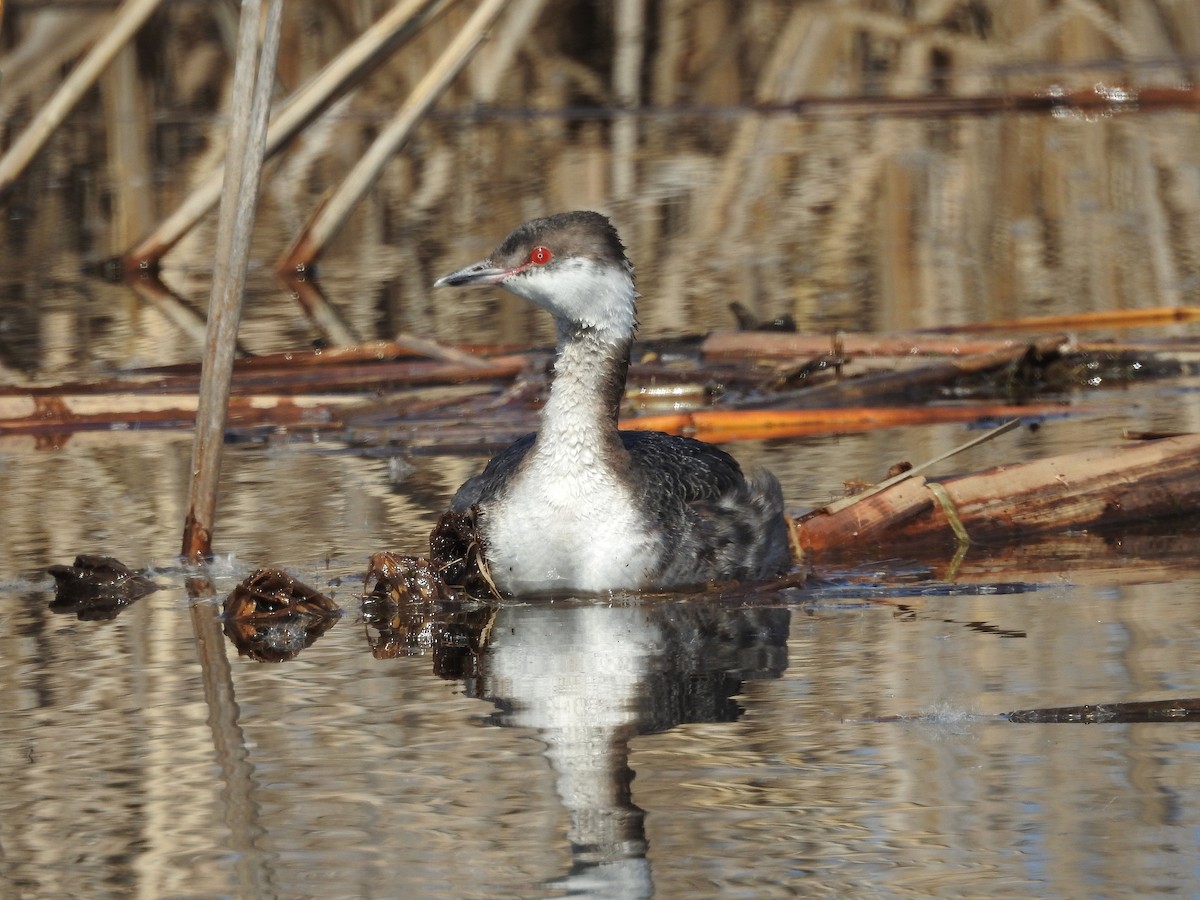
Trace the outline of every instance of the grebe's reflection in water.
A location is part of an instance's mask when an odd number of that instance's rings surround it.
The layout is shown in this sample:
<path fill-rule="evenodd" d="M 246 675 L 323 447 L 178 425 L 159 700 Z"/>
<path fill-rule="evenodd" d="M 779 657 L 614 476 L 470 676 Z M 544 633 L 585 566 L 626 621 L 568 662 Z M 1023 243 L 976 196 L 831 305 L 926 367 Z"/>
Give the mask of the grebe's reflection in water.
<path fill-rule="evenodd" d="M 568 815 L 568 836 L 572 846 L 573 870 L 559 885 L 573 893 L 642 898 L 653 893 L 642 811 L 632 800 L 633 773 L 628 764 L 630 738 L 687 723 L 735 721 L 742 711 L 734 699 L 745 680 L 779 676 L 786 667 L 789 614 L 786 609 L 723 609 L 677 602 L 631 607 L 542 605 L 506 607 L 498 610 L 469 692 L 499 707 L 490 720 L 495 725 L 534 729 L 546 746 L 545 754 L 557 778 L 557 792 Z"/>

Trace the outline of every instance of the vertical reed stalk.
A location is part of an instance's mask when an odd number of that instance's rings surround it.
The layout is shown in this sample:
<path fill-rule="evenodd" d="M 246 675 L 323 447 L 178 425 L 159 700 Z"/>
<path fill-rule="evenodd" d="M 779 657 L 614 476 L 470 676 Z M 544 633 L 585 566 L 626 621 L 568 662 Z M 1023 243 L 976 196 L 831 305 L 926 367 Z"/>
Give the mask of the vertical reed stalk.
<path fill-rule="evenodd" d="M 258 43 L 260 0 L 244 0 L 233 88 L 225 180 L 218 226 L 214 273 L 195 434 L 189 507 L 184 529 L 182 555 L 193 562 L 210 555 L 218 485 L 220 463 L 234 355 L 264 150 L 267 121 L 279 42 L 283 0 L 270 0 L 261 52 Z"/>
<path fill-rule="evenodd" d="M 642 69 L 645 45 L 645 0 L 618 0 L 616 11 L 616 36 L 613 66 L 613 81 L 616 100 L 623 113 L 616 117 L 613 127 L 612 197 L 619 203 L 631 199 L 636 186 L 636 156 L 638 145 L 638 119 L 632 112 L 640 105 Z"/>
<path fill-rule="evenodd" d="M 251 897 L 268 897 L 276 895 L 267 855 L 259 844 L 264 831 L 256 795 L 258 788 L 244 733 L 240 726 L 240 709 L 237 702 L 230 664 L 225 649 L 226 643 L 218 618 L 220 607 L 214 603 L 199 602 L 212 596 L 212 586 L 205 577 L 189 579 L 188 586 L 191 614 L 201 669 L 208 723 L 212 732 L 214 753 L 222 784 L 222 808 L 231 846 L 237 856 L 235 867 L 240 895 Z"/>
<path fill-rule="evenodd" d="M 111 252 L 116 252 L 125 247 L 152 226 L 154 220 L 153 183 L 147 139 L 150 135 L 150 127 L 142 90 L 142 81 L 138 75 L 135 48 L 128 43 L 116 57 L 101 81 L 102 98 L 105 111 L 108 165 L 114 201 L 112 226 L 109 237 Z"/>

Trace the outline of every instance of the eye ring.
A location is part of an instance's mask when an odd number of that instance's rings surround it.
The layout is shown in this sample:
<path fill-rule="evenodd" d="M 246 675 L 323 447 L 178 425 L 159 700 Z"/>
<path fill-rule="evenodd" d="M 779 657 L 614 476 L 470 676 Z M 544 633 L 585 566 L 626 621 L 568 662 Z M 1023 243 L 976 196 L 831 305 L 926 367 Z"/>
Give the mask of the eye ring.
<path fill-rule="evenodd" d="M 553 257 L 552 252 L 546 246 L 537 246 L 530 252 L 529 259 L 530 264 L 541 266 L 549 263 Z"/>

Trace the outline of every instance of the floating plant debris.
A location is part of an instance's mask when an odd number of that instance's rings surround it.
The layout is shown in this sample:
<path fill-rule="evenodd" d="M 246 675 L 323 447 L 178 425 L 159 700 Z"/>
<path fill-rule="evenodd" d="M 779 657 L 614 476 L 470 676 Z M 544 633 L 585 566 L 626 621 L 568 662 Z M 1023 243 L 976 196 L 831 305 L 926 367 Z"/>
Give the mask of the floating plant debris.
<path fill-rule="evenodd" d="M 263 662 L 278 662 L 293 658 L 328 630 L 341 615 L 341 611 L 334 601 L 278 569 L 259 569 L 239 584 L 224 603 L 224 632 L 241 653 Z"/>
<path fill-rule="evenodd" d="M 81 620 L 107 620 L 115 618 L 121 610 L 142 597 L 159 589 L 154 582 L 129 568 L 113 557 L 82 554 L 76 556 L 73 565 L 55 565 L 48 568 L 48 573 L 56 580 L 56 596 L 49 606 L 56 613 L 73 613 Z"/>

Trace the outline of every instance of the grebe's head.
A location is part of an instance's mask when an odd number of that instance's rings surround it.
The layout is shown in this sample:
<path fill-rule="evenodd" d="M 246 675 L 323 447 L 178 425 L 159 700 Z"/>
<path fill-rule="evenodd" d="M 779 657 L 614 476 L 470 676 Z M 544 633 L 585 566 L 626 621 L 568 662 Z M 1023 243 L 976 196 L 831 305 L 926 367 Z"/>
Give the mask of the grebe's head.
<path fill-rule="evenodd" d="M 439 279 L 434 286 L 497 285 L 549 311 L 561 325 L 573 330 L 590 330 L 615 338 L 632 337 L 636 324 L 636 296 L 632 268 L 615 228 L 605 216 L 591 211 L 576 211 L 533 220 L 518 227 L 487 258 Z"/>

